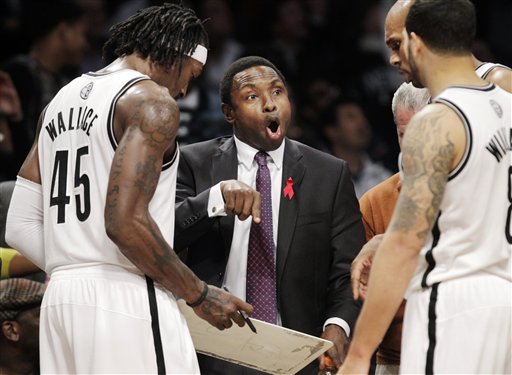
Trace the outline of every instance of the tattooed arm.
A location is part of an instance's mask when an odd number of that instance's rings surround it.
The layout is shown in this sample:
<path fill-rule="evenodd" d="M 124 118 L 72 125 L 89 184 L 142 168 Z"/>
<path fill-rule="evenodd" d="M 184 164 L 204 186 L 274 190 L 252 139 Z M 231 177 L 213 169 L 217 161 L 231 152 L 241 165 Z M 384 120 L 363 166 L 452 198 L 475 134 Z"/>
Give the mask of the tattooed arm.
<path fill-rule="evenodd" d="M 122 96 L 116 105 L 114 129 L 117 137 L 121 139 L 113 160 L 109 180 L 105 210 L 105 222 L 107 234 L 119 247 L 122 253 L 144 273 L 178 296 L 191 303 L 198 300 L 205 286 L 187 266 L 183 264 L 165 239 L 149 212 L 148 207 L 157 186 L 164 156 L 175 152 L 175 138 L 179 123 L 179 110 L 176 103 L 166 90 L 151 81 L 144 81 L 135 85 Z M 251 313 L 252 309 L 250 305 L 226 292 L 210 285 L 205 301 L 194 309 L 198 315 L 220 329 L 231 327 L 233 319 L 239 326 L 244 324 L 243 318 L 238 314 L 237 309 Z"/>
<path fill-rule="evenodd" d="M 374 259 L 370 275 L 367 296 L 357 323 L 354 336 L 347 359 L 339 374 L 352 373 L 367 373 L 371 356 L 382 339 L 401 301 L 415 269 L 419 253 L 434 223 L 439 211 L 449 173 L 461 160 L 465 146 L 466 140 L 463 124 L 454 112 L 441 104 L 433 104 L 426 107 L 413 117 L 406 133 L 402 148 L 403 156 L 404 178 L 401 192 L 388 229 Z"/>

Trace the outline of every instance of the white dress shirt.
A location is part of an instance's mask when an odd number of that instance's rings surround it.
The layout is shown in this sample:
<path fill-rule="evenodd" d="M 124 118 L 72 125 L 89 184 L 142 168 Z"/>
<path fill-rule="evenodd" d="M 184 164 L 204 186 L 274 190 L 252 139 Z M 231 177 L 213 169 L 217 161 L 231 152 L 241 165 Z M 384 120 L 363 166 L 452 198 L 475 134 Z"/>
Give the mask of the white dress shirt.
<path fill-rule="evenodd" d="M 249 236 L 252 220 L 251 216 L 243 222 L 236 216 L 234 222 L 233 236 L 228 260 L 224 276 L 223 286 L 227 287 L 231 293 L 244 300 L 246 299 L 246 283 L 247 259 L 249 240 Z M 278 226 L 280 199 L 282 180 L 282 172 L 285 142 L 283 141 L 279 148 L 268 152 L 267 165 L 270 173 L 272 194 L 272 211 L 274 252 L 277 246 Z M 258 166 L 254 158 L 258 150 L 241 141 L 234 135 L 238 162 L 237 179 L 255 189 Z M 210 189 L 208 205 L 208 217 L 226 216 L 225 204 L 220 187 L 220 182 Z M 327 324 L 336 324 L 342 328 L 349 337 L 350 327 L 345 321 L 339 318 L 329 318 L 324 325 L 324 329 Z M 277 324 L 281 326 L 281 318 L 278 310 Z"/>

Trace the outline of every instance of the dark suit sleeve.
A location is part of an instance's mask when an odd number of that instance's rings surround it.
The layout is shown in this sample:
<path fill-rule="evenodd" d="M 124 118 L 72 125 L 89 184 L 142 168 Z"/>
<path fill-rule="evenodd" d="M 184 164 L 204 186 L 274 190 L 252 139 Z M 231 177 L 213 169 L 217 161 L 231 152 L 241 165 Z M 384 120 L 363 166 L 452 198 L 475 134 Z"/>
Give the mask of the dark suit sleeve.
<path fill-rule="evenodd" d="M 184 249 L 201 236 L 209 231 L 219 218 L 209 218 L 207 210 L 210 188 L 198 193 L 195 179 L 194 170 L 201 174 L 201 170 L 193 168 L 190 165 L 186 154 L 182 152 L 180 156 L 177 178 L 176 199 L 175 226 L 174 249 L 178 252 Z"/>
<path fill-rule="evenodd" d="M 331 233 L 332 238 L 331 243 L 333 250 L 333 259 L 329 283 L 327 298 L 328 304 L 326 318 L 335 317 L 339 317 L 346 321 L 353 330 L 362 303 L 353 299 L 351 288 L 350 271 L 350 267 L 353 260 L 356 256 L 364 243 L 364 231 L 358 202 L 354 190 L 347 164 L 344 161 L 337 189 L 334 205 Z"/>

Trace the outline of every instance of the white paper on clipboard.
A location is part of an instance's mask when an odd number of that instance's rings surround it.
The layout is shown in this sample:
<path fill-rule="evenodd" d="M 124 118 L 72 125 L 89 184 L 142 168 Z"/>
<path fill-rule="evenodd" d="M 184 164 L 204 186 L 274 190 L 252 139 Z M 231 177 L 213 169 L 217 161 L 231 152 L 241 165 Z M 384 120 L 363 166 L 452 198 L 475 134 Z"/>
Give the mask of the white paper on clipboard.
<path fill-rule="evenodd" d="M 194 345 L 198 352 L 247 367 L 277 375 L 294 374 L 316 359 L 333 345 L 332 342 L 296 331 L 251 318 L 258 333 L 253 333 L 247 325 L 240 327 L 234 324 L 231 328 L 221 331 L 214 327 L 204 320 L 198 317 L 191 308 L 186 305 L 185 301 L 179 300 L 178 304 L 187 321 Z"/>

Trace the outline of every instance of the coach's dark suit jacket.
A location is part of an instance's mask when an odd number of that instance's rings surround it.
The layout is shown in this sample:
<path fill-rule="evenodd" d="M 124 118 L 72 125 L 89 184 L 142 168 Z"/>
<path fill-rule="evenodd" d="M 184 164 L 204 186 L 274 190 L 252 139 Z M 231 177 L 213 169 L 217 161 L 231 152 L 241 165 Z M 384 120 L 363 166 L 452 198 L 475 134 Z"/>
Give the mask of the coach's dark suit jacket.
<path fill-rule="evenodd" d="M 330 317 L 341 317 L 353 328 L 360 307 L 353 299 L 350 286 L 350 264 L 364 243 L 364 231 L 358 204 L 346 162 L 297 142 L 285 138 L 276 258 L 278 304 L 283 326 L 320 337 L 325 320 Z M 207 212 L 209 188 L 223 180 L 236 179 L 238 166 L 236 146 L 233 138 L 229 137 L 188 145 L 181 148 L 177 187 L 175 247 L 177 252 L 188 247 L 187 264 L 201 278 L 208 282 L 219 286 L 222 282 L 233 236 L 234 215 L 209 219 Z M 283 190 L 289 177 L 293 179 L 294 198 L 284 197 Z"/>

